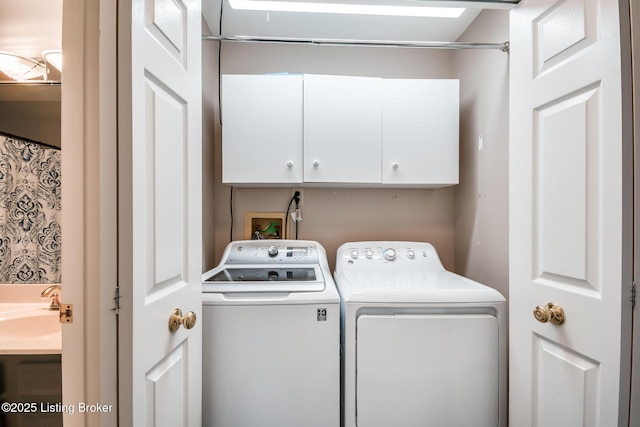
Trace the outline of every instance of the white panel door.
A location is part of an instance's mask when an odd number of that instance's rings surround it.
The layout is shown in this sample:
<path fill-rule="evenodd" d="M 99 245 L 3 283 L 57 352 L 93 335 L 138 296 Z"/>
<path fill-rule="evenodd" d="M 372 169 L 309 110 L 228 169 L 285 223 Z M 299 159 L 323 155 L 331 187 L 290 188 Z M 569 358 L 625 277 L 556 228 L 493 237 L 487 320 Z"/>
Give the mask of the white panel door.
<path fill-rule="evenodd" d="M 430 184 L 435 186 L 457 184 L 459 164 L 458 152 L 459 140 L 459 81 L 443 79 L 383 79 L 383 123 L 382 180 L 383 184 Z"/>
<path fill-rule="evenodd" d="M 304 75 L 304 182 L 360 183 L 381 183 L 381 163 L 382 117 L 382 78 L 318 75 Z"/>
<path fill-rule="evenodd" d="M 525 0 L 511 11 L 510 152 L 510 426 L 603 426 L 626 425 L 628 413 L 631 271 L 632 247 L 624 236 L 632 233 L 630 202 L 633 196 L 624 178 L 628 175 L 631 156 L 626 156 L 630 142 L 623 139 L 621 68 L 618 4 L 616 0 Z M 563 324 L 541 323 L 534 318 L 533 309 L 554 302 L 563 308 L 566 319 Z"/>
<path fill-rule="evenodd" d="M 121 98 L 119 152 L 119 255 L 120 285 L 123 295 L 120 322 L 120 390 L 121 424 L 125 426 L 201 426 L 201 324 L 197 322 L 193 329 L 180 328 L 174 333 L 168 329 L 170 314 L 175 308 L 201 316 L 201 23 L 200 0 L 132 0 L 128 10 L 124 4 L 120 17 L 123 28 L 129 18 L 131 27 L 120 34 L 121 65 L 119 82 Z"/>
<path fill-rule="evenodd" d="M 233 184 L 258 183 L 302 183 L 303 117 L 303 98 L 302 75 L 224 75 L 222 79 L 222 138 L 223 154 L 222 165 L 223 182 Z"/>

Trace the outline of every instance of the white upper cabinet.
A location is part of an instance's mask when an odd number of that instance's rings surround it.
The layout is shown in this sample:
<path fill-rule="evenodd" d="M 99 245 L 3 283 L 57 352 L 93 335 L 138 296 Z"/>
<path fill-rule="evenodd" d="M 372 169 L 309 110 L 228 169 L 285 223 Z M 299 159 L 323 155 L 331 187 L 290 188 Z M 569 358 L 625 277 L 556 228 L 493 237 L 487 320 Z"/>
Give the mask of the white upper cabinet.
<path fill-rule="evenodd" d="M 381 180 L 380 164 L 381 160 L 382 128 L 382 78 L 317 75 L 304 75 L 304 181 L 311 183 L 364 183 L 379 184 Z"/>
<path fill-rule="evenodd" d="M 223 155 L 223 182 L 236 185 L 281 185 L 305 183 L 321 186 L 346 185 L 434 188 L 458 183 L 459 80 L 382 79 L 369 77 L 306 75 L 224 75 L 222 83 Z"/>
<path fill-rule="evenodd" d="M 382 184 L 419 185 L 429 184 L 434 187 L 457 184 L 459 164 L 458 158 L 459 142 L 459 80 L 426 80 L 386 79 L 383 82 L 382 161 Z"/>
<path fill-rule="evenodd" d="M 296 184 L 302 182 L 303 172 L 302 156 L 303 148 L 302 88 L 303 80 L 302 75 L 223 75 L 222 80 L 222 141 L 223 149 L 222 170 L 223 182 L 231 184 Z"/>

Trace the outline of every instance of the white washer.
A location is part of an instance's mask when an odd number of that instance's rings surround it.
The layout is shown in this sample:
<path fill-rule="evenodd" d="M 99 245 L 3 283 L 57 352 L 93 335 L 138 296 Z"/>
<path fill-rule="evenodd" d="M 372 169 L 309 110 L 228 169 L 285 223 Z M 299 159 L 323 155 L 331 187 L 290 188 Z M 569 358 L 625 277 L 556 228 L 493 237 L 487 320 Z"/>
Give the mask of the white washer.
<path fill-rule="evenodd" d="M 340 404 L 339 296 L 329 269 L 324 248 L 318 242 L 278 240 L 233 241 L 225 250 L 219 266 L 203 275 L 203 427 L 262 427 L 339 426 Z"/>
<path fill-rule="evenodd" d="M 348 427 L 428 426 L 439 427 L 494 427 L 507 425 L 506 316 L 506 300 L 495 290 L 445 270 L 434 247 L 427 242 L 347 242 L 338 249 L 334 277 L 342 299 L 343 426 Z"/>

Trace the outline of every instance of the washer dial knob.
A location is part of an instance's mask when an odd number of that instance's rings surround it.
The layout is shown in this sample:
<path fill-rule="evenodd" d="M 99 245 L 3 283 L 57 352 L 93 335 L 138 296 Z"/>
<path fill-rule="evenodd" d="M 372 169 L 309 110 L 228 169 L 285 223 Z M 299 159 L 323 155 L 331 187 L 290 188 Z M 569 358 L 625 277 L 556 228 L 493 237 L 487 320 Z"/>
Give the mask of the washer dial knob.
<path fill-rule="evenodd" d="M 413 250 L 409 250 L 407 253 L 407 257 L 410 259 L 414 259 L 415 257 L 415 252 Z"/>
<path fill-rule="evenodd" d="M 390 261 L 394 261 L 396 258 L 396 251 L 390 247 L 383 252 L 383 256 L 385 260 Z"/>
<path fill-rule="evenodd" d="M 351 255 L 350 253 L 352 259 L 357 259 L 358 257 L 358 250 L 355 250 L 355 249 L 351 251 Z"/>
<path fill-rule="evenodd" d="M 371 259 L 373 256 L 373 251 L 371 249 L 367 249 L 365 252 L 365 254 L 366 258 Z"/>
<path fill-rule="evenodd" d="M 273 258 L 273 257 L 277 256 L 279 251 L 277 246 L 270 246 L 268 249 L 268 253 L 269 257 Z"/>

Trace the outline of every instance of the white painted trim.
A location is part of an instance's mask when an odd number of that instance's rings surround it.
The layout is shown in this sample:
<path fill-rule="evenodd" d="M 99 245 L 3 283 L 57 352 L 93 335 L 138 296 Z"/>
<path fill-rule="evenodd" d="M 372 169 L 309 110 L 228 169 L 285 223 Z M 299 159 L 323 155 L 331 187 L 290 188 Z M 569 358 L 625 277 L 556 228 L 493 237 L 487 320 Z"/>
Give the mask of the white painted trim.
<path fill-rule="evenodd" d="M 640 7 L 632 1 L 628 3 L 631 9 L 630 14 L 631 38 L 632 84 L 634 159 L 634 234 L 634 281 L 637 287 L 640 280 L 640 189 L 640 160 L 638 153 L 640 146 L 640 67 L 638 63 L 640 57 Z M 630 413 L 629 426 L 640 425 L 640 316 L 638 306 L 638 297 L 636 293 L 636 307 L 633 313 L 633 340 L 631 368 Z"/>
<path fill-rule="evenodd" d="M 64 427 L 116 425 L 117 408 L 116 369 L 116 317 L 111 310 L 117 275 L 116 217 L 116 156 L 115 31 L 115 4 L 109 1 L 89 2 L 78 0 L 63 0 L 63 48 L 65 56 L 62 96 L 62 138 L 65 142 L 62 152 L 63 200 L 62 225 L 64 232 L 63 243 L 63 303 L 74 304 L 74 323 L 63 326 L 63 404 L 74 405 L 75 413 L 64 413 Z M 107 413 L 79 413 L 79 403 L 113 405 Z"/>
<path fill-rule="evenodd" d="M 119 0 L 118 23 L 119 27 L 117 36 L 118 44 L 118 88 L 118 142 L 120 149 L 118 155 L 118 161 L 120 165 L 130 165 L 132 161 L 130 146 L 132 142 L 132 82 L 131 73 L 132 63 L 131 56 L 132 0 Z M 132 426 L 134 409 L 131 379 L 126 377 L 126 372 L 130 378 L 133 366 L 132 328 L 120 328 L 118 338 L 119 377 L 118 381 L 119 407 L 119 421 L 121 426 Z M 118 275 L 123 284 L 127 278 L 132 277 L 132 251 L 131 246 L 120 242 L 118 249 L 118 257 L 120 261 L 118 267 Z M 132 303 L 133 299 L 133 290 L 130 286 L 121 290 L 122 299 L 119 323 L 131 325 L 133 321 Z M 131 186 L 122 185 L 118 190 L 118 206 L 127 206 L 131 205 L 132 193 Z M 127 235 L 132 234 L 133 227 L 130 215 L 120 215 L 118 222 L 118 234 Z M 116 174 L 122 182 L 131 182 L 132 167 L 123 167 L 116 170 Z"/>
<path fill-rule="evenodd" d="M 622 216 L 623 236 L 621 236 L 622 252 L 622 279 L 623 295 L 622 306 L 621 343 L 620 392 L 618 426 L 623 427 L 636 425 L 632 420 L 632 398 L 631 393 L 635 379 L 634 378 L 633 358 L 638 358 L 638 354 L 633 352 L 638 328 L 633 327 L 635 312 L 627 298 L 631 299 L 632 285 L 638 274 L 634 264 L 638 262 L 635 255 L 637 241 L 634 237 L 634 226 L 637 222 L 636 197 L 635 193 L 638 187 L 634 187 L 634 182 L 637 178 L 635 172 L 634 147 L 637 143 L 637 136 L 635 132 L 637 112 L 633 111 L 634 98 L 638 94 L 633 94 L 637 72 L 633 67 L 634 55 L 632 37 L 638 37 L 638 33 L 634 35 L 631 26 L 632 19 L 630 7 L 635 0 L 619 0 L 621 49 L 622 139 L 622 185 L 623 197 Z"/>

